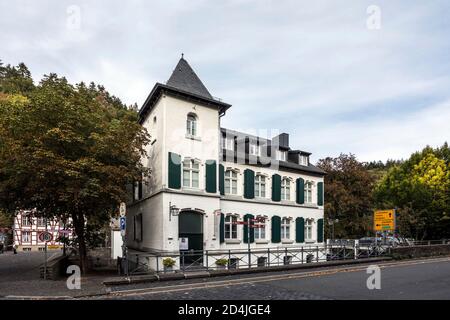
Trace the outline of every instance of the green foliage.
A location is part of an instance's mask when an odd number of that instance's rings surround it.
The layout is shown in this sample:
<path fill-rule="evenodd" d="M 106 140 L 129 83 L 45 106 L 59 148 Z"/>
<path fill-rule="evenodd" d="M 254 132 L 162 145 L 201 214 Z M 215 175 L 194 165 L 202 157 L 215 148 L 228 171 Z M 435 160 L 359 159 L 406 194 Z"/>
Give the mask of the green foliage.
<path fill-rule="evenodd" d="M 325 179 L 325 221 L 330 221 L 340 220 L 335 225 L 335 238 L 357 238 L 367 235 L 370 229 L 373 210 L 372 191 L 375 180 L 365 167 L 363 163 L 358 162 L 354 155 L 341 154 L 338 158 L 326 158 L 318 161 L 318 166 L 327 172 Z M 326 238 L 330 238 L 330 228 L 326 227 Z"/>
<path fill-rule="evenodd" d="M 26 95 L 30 93 L 34 88 L 34 86 L 30 71 L 29 70 L 24 63 L 21 63 L 16 67 L 9 65 L 3 66 L 0 60 L 0 92 L 11 94 L 22 94 Z"/>
<path fill-rule="evenodd" d="M 6 80 L 11 70 L 21 71 L 27 79 L 26 67 L 20 67 L 5 71 L 2 67 L 2 75 L 0 99 L 0 207 L 12 213 L 19 208 L 36 208 L 40 214 L 52 217 L 71 218 L 78 238 L 80 255 L 85 256 L 86 235 L 90 234 L 89 226 L 108 220 L 121 201 L 126 201 L 129 196 L 128 186 L 148 175 L 149 171 L 141 164 L 141 159 L 145 154 L 145 146 L 149 141 L 148 133 L 137 121 L 138 117 L 136 112 L 128 108 L 117 98 L 111 95 L 102 87 L 91 83 L 88 87 L 83 83 L 71 86 L 65 78 L 52 74 L 45 76 L 37 86 L 30 88 L 17 84 L 15 74 Z"/>
<path fill-rule="evenodd" d="M 228 263 L 228 259 L 222 258 L 218 259 L 215 262 L 216 265 L 221 266 L 226 266 Z"/>
<path fill-rule="evenodd" d="M 174 266 L 176 263 L 177 262 L 173 259 L 169 257 L 168 258 L 164 258 L 162 262 L 164 267 L 169 267 L 169 268 Z"/>
<path fill-rule="evenodd" d="M 400 233 L 410 237 L 436 239 L 450 237 L 450 150 L 446 142 L 442 147 L 434 149 L 428 146 L 420 152 L 414 153 L 410 158 L 400 165 L 392 167 L 376 186 L 374 194 L 377 205 L 381 208 L 397 208 L 398 216 L 398 225 Z"/>

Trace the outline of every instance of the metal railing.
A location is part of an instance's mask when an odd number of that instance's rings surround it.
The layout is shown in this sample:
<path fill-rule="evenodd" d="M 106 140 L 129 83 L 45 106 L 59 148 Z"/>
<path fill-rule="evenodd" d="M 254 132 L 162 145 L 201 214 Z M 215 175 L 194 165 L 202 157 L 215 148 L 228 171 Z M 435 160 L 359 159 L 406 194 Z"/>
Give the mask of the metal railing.
<path fill-rule="evenodd" d="M 381 256 L 387 254 L 389 250 L 384 246 L 379 245 L 367 246 L 360 246 L 356 243 L 343 245 L 324 244 L 313 246 L 281 247 L 254 249 L 206 250 L 188 251 L 157 253 L 129 253 L 129 273 L 132 274 L 147 272 L 193 272 L 243 268 L 258 268 L 297 264 L 313 263 L 338 260 L 351 260 L 355 259 Z"/>
<path fill-rule="evenodd" d="M 384 256 L 389 255 L 392 248 L 403 246 L 426 246 L 444 244 L 450 244 L 450 240 L 415 241 L 408 244 L 398 244 L 388 243 L 384 244 L 379 242 L 367 243 L 349 239 L 331 240 L 319 245 L 263 248 L 247 249 L 180 251 L 174 252 L 148 253 L 130 253 L 128 257 L 129 275 L 153 272 L 194 272 L 244 268 L 258 268 L 297 264 L 302 264 L 341 260 L 351 260 Z M 170 261 L 173 266 L 168 266 Z"/>

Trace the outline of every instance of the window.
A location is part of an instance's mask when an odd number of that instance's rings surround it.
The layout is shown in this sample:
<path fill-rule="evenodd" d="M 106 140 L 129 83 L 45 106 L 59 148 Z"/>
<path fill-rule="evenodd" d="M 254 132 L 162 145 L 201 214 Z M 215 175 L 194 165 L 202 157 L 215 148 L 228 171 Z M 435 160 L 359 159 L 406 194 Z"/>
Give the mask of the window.
<path fill-rule="evenodd" d="M 232 170 L 227 170 L 225 173 L 225 194 L 237 195 L 237 191 L 238 175 L 236 171 Z"/>
<path fill-rule="evenodd" d="M 308 240 L 312 240 L 312 228 L 313 220 L 311 219 L 306 219 L 305 224 L 305 239 Z"/>
<path fill-rule="evenodd" d="M 37 220 L 37 226 L 40 227 L 45 227 L 45 218 L 41 217 L 38 217 Z"/>
<path fill-rule="evenodd" d="M 22 234 L 22 242 L 29 243 L 31 242 L 31 232 L 29 231 L 23 231 Z"/>
<path fill-rule="evenodd" d="M 299 164 L 304 166 L 308 166 L 309 164 L 309 157 L 305 155 L 300 155 L 299 158 Z"/>
<path fill-rule="evenodd" d="M 188 159 L 183 162 L 183 187 L 199 188 L 199 163 L 196 161 L 192 159 Z"/>
<path fill-rule="evenodd" d="M 290 239 L 290 219 L 286 218 L 285 218 L 282 219 L 281 228 L 281 238 L 284 239 Z"/>
<path fill-rule="evenodd" d="M 234 149 L 234 138 L 230 137 L 223 137 L 222 140 L 222 148 L 224 149 L 233 151 Z"/>
<path fill-rule="evenodd" d="M 264 219 L 262 217 L 260 221 L 255 223 L 256 224 L 260 227 L 254 229 L 254 238 L 257 240 L 265 240 L 266 238 L 266 223 Z"/>
<path fill-rule="evenodd" d="M 261 175 L 256 175 L 255 180 L 255 197 L 259 197 L 264 198 L 266 197 L 266 177 Z"/>
<path fill-rule="evenodd" d="M 280 161 L 286 161 L 287 156 L 287 152 L 286 151 L 278 150 L 276 152 L 276 159 Z"/>
<path fill-rule="evenodd" d="M 193 114 L 189 114 L 187 118 L 187 128 L 186 126 L 188 136 L 197 136 L 197 119 L 195 115 Z"/>
<path fill-rule="evenodd" d="M 133 217 L 133 227 L 134 241 L 140 242 L 141 240 L 142 242 L 142 230 L 143 226 L 142 221 L 142 214 L 139 214 Z"/>
<path fill-rule="evenodd" d="M 290 200 L 290 180 L 287 178 L 283 178 L 281 182 L 281 200 Z"/>
<path fill-rule="evenodd" d="M 31 226 L 32 222 L 31 224 L 31 217 L 29 216 L 23 216 L 22 219 L 22 226 Z"/>
<path fill-rule="evenodd" d="M 312 187 L 313 183 L 309 181 L 308 180 L 305 184 L 305 185 L 304 193 L 305 203 L 312 203 Z"/>
<path fill-rule="evenodd" d="M 261 156 L 261 146 L 259 146 L 255 143 L 250 143 L 249 147 L 249 151 L 250 155 L 259 156 Z"/>
<path fill-rule="evenodd" d="M 229 215 L 225 219 L 225 230 L 224 235 L 225 239 L 237 239 L 237 218 L 238 217 Z"/>

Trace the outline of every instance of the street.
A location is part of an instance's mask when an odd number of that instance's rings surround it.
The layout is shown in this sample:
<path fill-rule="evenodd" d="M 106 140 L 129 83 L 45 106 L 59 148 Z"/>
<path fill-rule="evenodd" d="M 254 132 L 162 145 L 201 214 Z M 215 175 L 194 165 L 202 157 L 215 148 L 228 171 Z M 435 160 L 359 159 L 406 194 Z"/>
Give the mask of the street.
<path fill-rule="evenodd" d="M 273 273 L 229 277 L 215 279 L 165 283 L 136 286 L 132 289 L 125 287 L 112 288 L 114 290 L 122 290 L 104 298 L 113 299 L 161 299 L 240 300 L 247 299 L 251 300 L 266 299 L 300 300 L 335 299 L 381 299 L 385 300 L 398 299 L 425 299 L 429 300 L 450 299 L 450 258 L 429 259 L 381 263 L 381 290 L 369 290 L 366 285 L 367 280 L 370 275 L 366 273 L 368 265 L 322 269 L 312 271 Z"/>

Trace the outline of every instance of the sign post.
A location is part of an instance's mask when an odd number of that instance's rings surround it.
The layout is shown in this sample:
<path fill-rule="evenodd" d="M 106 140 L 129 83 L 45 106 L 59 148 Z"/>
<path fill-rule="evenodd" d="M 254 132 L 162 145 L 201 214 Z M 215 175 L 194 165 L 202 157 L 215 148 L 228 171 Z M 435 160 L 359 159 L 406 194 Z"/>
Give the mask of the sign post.
<path fill-rule="evenodd" d="M 124 257 L 125 263 L 125 273 L 127 277 L 129 276 L 128 261 L 127 253 L 126 240 L 126 205 L 123 201 L 122 203 L 121 201 L 119 210 L 120 216 L 119 225 L 120 223 L 120 230 L 123 242 L 122 247 L 123 254 L 121 255 Z"/>
<path fill-rule="evenodd" d="M 374 212 L 374 230 L 376 235 L 378 232 L 382 234 L 383 240 L 383 244 L 386 244 L 387 234 L 388 231 L 395 231 L 396 225 L 396 213 L 395 209 L 392 209 L 388 210 L 378 210 Z"/>

